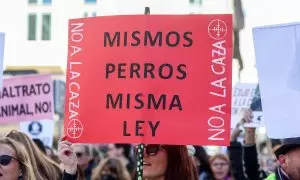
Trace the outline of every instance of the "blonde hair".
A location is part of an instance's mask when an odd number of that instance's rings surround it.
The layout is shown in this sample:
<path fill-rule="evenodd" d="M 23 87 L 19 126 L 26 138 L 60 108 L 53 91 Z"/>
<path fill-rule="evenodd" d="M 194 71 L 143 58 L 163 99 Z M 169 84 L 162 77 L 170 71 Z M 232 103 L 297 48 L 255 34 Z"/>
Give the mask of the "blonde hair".
<path fill-rule="evenodd" d="M 94 180 L 101 180 L 101 176 L 105 167 L 107 167 L 111 170 L 112 168 L 114 172 L 117 176 L 117 179 L 120 180 L 131 180 L 131 177 L 127 169 L 123 163 L 117 158 L 107 158 L 103 160 L 102 160 L 98 166 L 93 170 L 92 177 L 91 179 Z"/>
<path fill-rule="evenodd" d="M 22 173 L 22 179 L 25 180 L 32 180 L 36 179 L 34 172 L 32 168 L 30 159 L 28 154 L 24 146 L 20 143 L 10 138 L 6 137 L 1 137 L 0 140 L 0 144 L 4 144 L 9 146 L 10 147 L 14 150 L 16 154 L 16 158 L 17 158 L 20 164 L 20 168 Z"/>
<path fill-rule="evenodd" d="M 225 162 L 229 164 L 230 163 L 229 159 L 227 155 L 223 154 L 219 153 L 221 154 L 217 154 L 211 157 L 210 159 L 210 163 L 214 163 L 212 162 L 215 161 L 217 159 L 221 159 L 225 161 L 227 161 Z"/>
<path fill-rule="evenodd" d="M 11 138 L 23 144 L 27 150 L 36 178 L 36 179 L 51 180 L 58 180 L 62 179 L 62 171 L 57 163 L 52 160 L 43 153 L 36 145 L 31 138 L 26 135 L 25 133 L 14 130 L 9 133 L 6 136 Z"/>

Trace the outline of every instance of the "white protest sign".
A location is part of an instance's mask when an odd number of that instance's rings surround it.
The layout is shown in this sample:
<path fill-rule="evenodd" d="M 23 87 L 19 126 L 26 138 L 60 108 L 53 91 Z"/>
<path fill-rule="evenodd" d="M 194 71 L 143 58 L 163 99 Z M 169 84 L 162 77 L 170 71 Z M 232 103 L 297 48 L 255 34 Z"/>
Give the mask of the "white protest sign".
<path fill-rule="evenodd" d="M 289 24 L 253 28 L 253 35 L 257 65 L 259 82 L 260 86 L 260 91 L 262 99 L 262 106 L 264 113 L 265 124 L 269 138 L 280 139 L 285 138 L 300 137 L 300 133 L 299 129 L 300 123 L 299 119 L 300 113 L 299 106 L 300 108 L 300 23 L 293 23 Z"/>
<path fill-rule="evenodd" d="M 231 124 L 231 128 L 234 128 L 243 116 L 243 112 L 245 109 L 249 109 L 251 105 L 253 96 L 254 96 L 257 85 L 258 84 L 237 83 L 234 87 L 233 91 L 232 92 L 232 107 Z"/>
<path fill-rule="evenodd" d="M 20 131 L 25 133 L 33 139 L 39 139 L 43 142 L 45 146 L 52 147 L 53 145 L 54 127 L 54 121 L 52 120 L 41 120 L 37 121 L 26 121 L 20 122 Z"/>
<path fill-rule="evenodd" d="M 3 77 L 2 79 L 3 73 L 3 68 L 4 52 L 4 48 L 5 38 L 5 34 L 0 32 L 0 89 L 2 86 L 2 81 Z"/>

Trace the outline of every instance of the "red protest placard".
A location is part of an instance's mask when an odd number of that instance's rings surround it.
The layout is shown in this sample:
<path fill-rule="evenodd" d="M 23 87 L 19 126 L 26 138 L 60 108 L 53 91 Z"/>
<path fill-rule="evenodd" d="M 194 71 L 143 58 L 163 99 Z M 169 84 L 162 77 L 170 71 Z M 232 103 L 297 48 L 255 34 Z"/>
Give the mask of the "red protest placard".
<path fill-rule="evenodd" d="M 135 16 L 115 16 L 69 20 L 69 39 L 67 79 L 65 131 L 69 140 L 74 142 L 93 143 L 130 143 L 163 144 L 229 145 L 231 107 L 232 29 L 232 15 L 139 15 Z"/>

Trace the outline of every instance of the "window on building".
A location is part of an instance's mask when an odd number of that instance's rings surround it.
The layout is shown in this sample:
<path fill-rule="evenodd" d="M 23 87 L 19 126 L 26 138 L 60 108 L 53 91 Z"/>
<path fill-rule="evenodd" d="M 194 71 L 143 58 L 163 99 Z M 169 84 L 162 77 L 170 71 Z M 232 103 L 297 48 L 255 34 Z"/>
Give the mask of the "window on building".
<path fill-rule="evenodd" d="M 52 1 L 53 0 L 43 0 L 43 4 L 46 5 L 51 5 Z"/>
<path fill-rule="evenodd" d="M 37 0 L 28 0 L 28 3 L 31 4 L 37 4 Z"/>
<path fill-rule="evenodd" d="M 28 40 L 36 40 L 36 30 L 37 22 L 37 18 L 36 14 L 29 14 L 28 17 Z"/>
<path fill-rule="evenodd" d="M 86 12 L 84 12 L 84 16 L 85 18 L 88 17 L 88 13 Z"/>
<path fill-rule="evenodd" d="M 86 4 L 87 3 L 97 3 L 97 0 L 84 0 Z"/>
<path fill-rule="evenodd" d="M 196 3 L 201 5 L 203 0 L 190 0 L 188 1 L 192 4 L 195 4 Z"/>
<path fill-rule="evenodd" d="M 87 13 L 89 12 L 84 12 L 84 16 L 85 18 L 88 17 L 96 17 L 97 16 L 97 12 L 95 11 L 93 12 L 92 13 L 92 14 Z"/>
<path fill-rule="evenodd" d="M 42 19 L 42 40 L 51 40 L 51 15 L 49 14 L 43 14 Z"/>

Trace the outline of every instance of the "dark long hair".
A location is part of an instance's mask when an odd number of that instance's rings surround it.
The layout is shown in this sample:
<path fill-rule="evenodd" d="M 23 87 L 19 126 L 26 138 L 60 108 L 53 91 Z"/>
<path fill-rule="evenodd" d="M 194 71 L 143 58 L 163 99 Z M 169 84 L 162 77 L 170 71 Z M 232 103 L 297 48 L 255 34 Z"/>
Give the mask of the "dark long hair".
<path fill-rule="evenodd" d="M 186 146 L 180 145 L 166 145 L 168 146 L 164 146 L 167 152 L 168 160 L 168 166 L 165 175 L 165 180 L 198 180 L 198 175 L 196 167 L 192 159 L 193 158 L 188 155 L 188 151 Z"/>
<path fill-rule="evenodd" d="M 207 154 L 205 150 L 202 146 L 194 146 L 195 150 L 195 157 L 199 160 L 200 164 L 199 168 L 198 166 L 198 171 L 200 175 L 202 172 L 206 172 L 209 175 L 214 179 L 213 176 L 213 172 L 211 168 L 209 160 L 209 156 Z"/>

